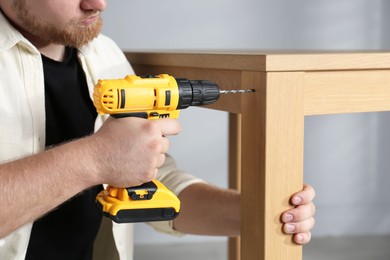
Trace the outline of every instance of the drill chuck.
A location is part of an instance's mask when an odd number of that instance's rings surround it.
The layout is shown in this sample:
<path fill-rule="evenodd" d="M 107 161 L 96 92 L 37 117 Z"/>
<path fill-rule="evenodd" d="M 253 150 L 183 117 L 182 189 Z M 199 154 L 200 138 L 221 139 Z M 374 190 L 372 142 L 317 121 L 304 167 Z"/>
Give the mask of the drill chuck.
<path fill-rule="evenodd" d="M 179 93 L 179 100 L 178 104 L 177 109 L 184 109 L 190 106 L 197 106 L 206 105 L 214 103 L 218 99 L 220 95 L 220 91 L 216 83 L 210 81 L 204 80 L 190 80 L 179 78 L 175 78 L 178 85 Z"/>

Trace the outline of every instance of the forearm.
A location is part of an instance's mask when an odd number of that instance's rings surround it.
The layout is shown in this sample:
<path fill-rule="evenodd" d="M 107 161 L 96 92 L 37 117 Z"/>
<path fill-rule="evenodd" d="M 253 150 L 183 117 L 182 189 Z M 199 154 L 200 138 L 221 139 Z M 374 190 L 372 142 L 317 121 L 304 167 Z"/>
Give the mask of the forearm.
<path fill-rule="evenodd" d="M 26 223 L 33 221 L 83 190 L 98 184 L 109 184 L 119 187 L 135 186 L 151 180 L 155 177 L 158 168 L 163 164 L 165 157 L 164 153 L 168 150 L 169 142 L 165 135 L 176 134 L 180 129 L 180 125 L 177 120 L 168 119 L 162 120 L 150 120 L 130 117 L 119 119 L 108 118 L 96 134 L 74 141 L 70 142 L 29 157 L 0 165 L 0 204 L 2 208 L 0 212 L 0 238 Z"/>
<path fill-rule="evenodd" d="M 89 165 L 88 153 L 86 149 L 85 140 L 78 140 L 46 151 L 29 157 L 0 165 L 0 185 L 1 189 L 0 198 L 0 202 L 2 206 L 0 213 L 1 224 L 0 225 L 0 237 L 3 237 L 22 225 L 33 221 L 84 189 L 98 183 L 88 171 Z M 91 168 L 89 172 L 93 172 Z"/>
<path fill-rule="evenodd" d="M 174 221 L 174 227 L 177 231 L 190 234 L 222 236 L 238 236 L 240 233 L 240 196 L 238 192 L 233 190 L 226 190 L 222 189 L 202 183 L 198 183 L 189 186 L 178 195 L 181 202 L 181 208 L 179 216 Z"/>

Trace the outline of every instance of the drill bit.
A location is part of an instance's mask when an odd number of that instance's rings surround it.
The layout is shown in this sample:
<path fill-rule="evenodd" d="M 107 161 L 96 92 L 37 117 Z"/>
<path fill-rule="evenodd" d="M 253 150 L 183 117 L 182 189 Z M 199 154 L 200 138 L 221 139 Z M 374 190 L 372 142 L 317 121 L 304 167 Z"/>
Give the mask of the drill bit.
<path fill-rule="evenodd" d="M 253 89 L 240 90 L 236 89 L 237 90 L 220 90 L 220 94 L 235 94 L 240 93 L 238 94 L 245 93 L 251 93 L 256 91 Z"/>

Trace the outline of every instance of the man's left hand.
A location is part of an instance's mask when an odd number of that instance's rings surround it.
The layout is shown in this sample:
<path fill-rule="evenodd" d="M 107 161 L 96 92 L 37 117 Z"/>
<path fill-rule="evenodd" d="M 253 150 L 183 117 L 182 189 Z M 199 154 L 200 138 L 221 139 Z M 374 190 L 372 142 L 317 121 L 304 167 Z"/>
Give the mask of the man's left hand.
<path fill-rule="evenodd" d="M 313 202 L 312 202 L 315 196 L 315 192 L 313 188 L 309 185 L 305 184 L 303 190 L 294 194 L 291 198 L 291 204 L 295 206 L 295 207 L 286 211 L 282 213 L 281 219 L 283 223 L 283 231 L 287 234 L 293 234 L 294 241 L 298 244 L 306 244 L 310 242 L 311 238 L 311 234 L 310 230 L 314 227 L 315 222 L 314 218 L 315 210 L 315 206 Z"/>

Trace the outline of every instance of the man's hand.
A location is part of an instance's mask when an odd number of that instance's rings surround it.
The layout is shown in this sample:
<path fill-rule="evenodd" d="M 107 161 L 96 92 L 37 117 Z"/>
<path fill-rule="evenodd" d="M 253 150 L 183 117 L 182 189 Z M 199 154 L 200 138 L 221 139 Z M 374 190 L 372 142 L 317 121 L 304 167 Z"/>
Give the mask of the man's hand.
<path fill-rule="evenodd" d="M 149 181 L 156 177 L 158 167 L 163 165 L 169 146 L 169 140 L 164 136 L 178 134 L 181 127 L 179 122 L 173 119 L 149 120 L 133 117 L 116 119 L 109 117 L 96 134 L 90 137 L 92 145 L 91 151 L 95 153 L 98 160 L 96 169 L 97 175 L 102 183 L 107 183 L 118 187 L 135 186 Z"/>
<path fill-rule="evenodd" d="M 312 202 L 315 196 L 315 192 L 313 188 L 309 185 L 305 184 L 303 190 L 294 194 L 291 198 L 291 204 L 295 206 L 294 208 L 286 211 L 282 214 L 281 219 L 283 223 L 283 231 L 288 234 L 294 234 L 294 241 L 298 244 L 305 244 L 309 243 L 311 238 L 311 234 L 310 230 L 314 227 L 315 222 L 314 218 L 315 210 L 315 206 L 313 202 Z"/>

